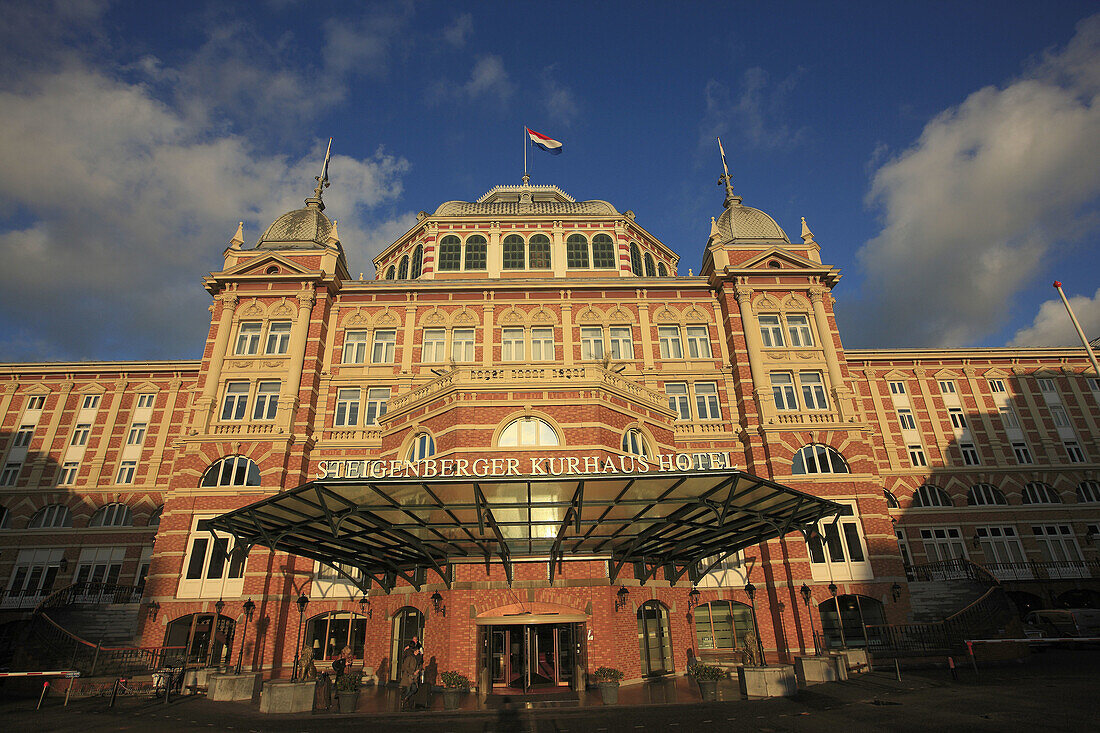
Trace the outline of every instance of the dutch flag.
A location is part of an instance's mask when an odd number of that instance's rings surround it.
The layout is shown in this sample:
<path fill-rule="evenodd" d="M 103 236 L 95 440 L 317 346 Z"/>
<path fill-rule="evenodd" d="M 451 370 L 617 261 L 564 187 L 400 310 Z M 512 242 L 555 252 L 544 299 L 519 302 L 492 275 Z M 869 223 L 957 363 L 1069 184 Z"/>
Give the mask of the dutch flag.
<path fill-rule="evenodd" d="M 543 135 L 528 128 L 525 128 L 529 138 L 534 145 L 554 155 L 558 155 L 562 153 L 562 143 L 547 136 Z"/>

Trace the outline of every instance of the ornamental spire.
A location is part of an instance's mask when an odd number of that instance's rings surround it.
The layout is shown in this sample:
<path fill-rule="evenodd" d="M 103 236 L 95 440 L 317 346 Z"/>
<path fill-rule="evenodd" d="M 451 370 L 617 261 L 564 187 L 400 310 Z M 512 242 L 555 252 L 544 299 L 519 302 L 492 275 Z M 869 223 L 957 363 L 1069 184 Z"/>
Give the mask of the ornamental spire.
<path fill-rule="evenodd" d="M 328 171 L 329 167 L 332 142 L 333 138 L 330 136 L 324 160 L 320 175 L 316 176 L 317 185 L 313 192 L 313 196 L 305 201 L 308 207 L 314 207 L 323 211 L 325 207 L 322 198 L 323 190 L 330 186 Z"/>
<path fill-rule="evenodd" d="M 733 203 L 741 204 L 741 197 L 734 195 L 731 179 L 726 160 L 724 149 L 722 145 L 720 137 L 717 138 L 720 151 L 724 173 L 718 180 L 718 185 L 724 185 L 726 195 L 724 203 L 724 207 L 728 209 Z"/>

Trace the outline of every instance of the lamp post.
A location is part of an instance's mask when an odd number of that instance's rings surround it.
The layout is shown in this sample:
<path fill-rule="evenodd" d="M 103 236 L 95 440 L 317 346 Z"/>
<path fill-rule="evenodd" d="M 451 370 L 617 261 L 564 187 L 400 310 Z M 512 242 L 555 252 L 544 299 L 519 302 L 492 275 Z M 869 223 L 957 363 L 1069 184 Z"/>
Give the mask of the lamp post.
<path fill-rule="evenodd" d="M 811 630 L 816 656 L 819 652 L 818 642 L 812 612 L 810 605 L 812 598 L 812 592 L 808 585 L 803 583 L 800 589 L 800 593 L 805 604 L 810 621 L 811 626 Z"/>
<path fill-rule="evenodd" d="M 372 611 L 369 598 L 365 595 L 359 600 L 360 611 L 360 615 L 364 615 L 368 618 L 372 618 Z"/>
<path fill-rule="evenodd" d="M 891 593 L 894 603 L 898 602 L 901 596 L 902 588 L 896 581 L 891 587 Z"/>
<path fill-rule="evenodd" d="M 693 586 L 691 590 L 688 595 L 688 605 L 689 609 L 696 607 L 699 603 L 700 599 L 700 593 L 697 588 Z"/>
<path fill-rule="evenodd" d="M 309 603 L 309 598 L 303 594 L 297 599 L 296 603 L 299 614 L 299 620 L 297 638 L 293 667 L 292 681 L 297 681 L 298 677 L 300 656 L 301 638 L 302 626 L 304 613 Z"/>
<path fill-rule="evenodd" d="M 629 593 L 625 587 L 621 585 L 616 594 L 615 610 L 617 612 L 626 607 L 628 601 Z"/>
<path fill-rule="evenodd" d="M 225 605 L 224 601 L 220 598 L 214 605 L 215 614 L 212 620 L 208 640 L 208 645 L 206 666 L 211 666 L 213 659 L 214 649 L 217 638 L 218 630 L 223 609 Z"/>
<path fill-rule="evenodd" d="M 841 649 L 847 649 L 843 626 L 843 620 L 838 599 L 838 588 L 834 581 L 827 586 L 834 600 L 834 605 L 837 615 L 838 627 L 841 640 Z"/>
<path fill-rule="evenodd" d="M 764 653 L 762 643 L 760 636 L 754 599 L 756 588 L 750 581 L 745 587 L 745 591 L 749 599 L 754 631 L 756 637 L 757 647 L 757 651 L 761 665 L 764 666 Z"/>
<path fill-rule="evenodd" d="M 446 616 L 446 607 L 443 602 L 443 598 L 439 592 L 435 591 L 430 598 L 433 609 L 436 613 L 441 615 Z"/>
<path fill-rule="evenodd" d="M 255 607 L 255 603 L 249 598 L 243 605 L 244 619 L 245 621 L 244 630 L 242 634 L 238 656 L 238 661 L 236 667 L 236 674 L 240 674 L 242 665 L 244 645 L 247 632 L 247 627 L 249 622 L 252 618 Z"/>

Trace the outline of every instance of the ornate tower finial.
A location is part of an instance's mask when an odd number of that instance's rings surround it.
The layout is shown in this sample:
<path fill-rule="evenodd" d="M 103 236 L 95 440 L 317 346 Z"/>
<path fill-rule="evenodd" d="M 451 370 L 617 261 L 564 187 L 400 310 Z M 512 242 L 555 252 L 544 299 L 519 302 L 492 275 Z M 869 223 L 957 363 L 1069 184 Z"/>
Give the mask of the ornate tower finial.
<path fill-rule="evenodd" d="M 328 172 L 330 159 L 331 147 L 333 138 L 330 137 L 320 175 L 315 177 L 317 184 L 312 198 L 306 200 L 307 206 L 314 206 L 323 211 L 325 207 L 322 198 L 322 194 L 324 189 L 330 186 Z"/>
<path fill-rule="evenodd" d="M 529 184 L 530 178 L 529 173 L 527 175 L 526 171 L 522 177 L 522 185 L 524 186 L 528 186 Z"/>
<path fill-rule="evenodd" d="M 813 242 L 813 234 L 807 225 L 805 217 L 801 217 L 801 237 L 804 243 L 809 243 Z"/>
<path fill-rule="evenodd" d="M 718 185 L 724 185 L 726 195 L 723 207 L 728 208 L 734 203 L 740 204 L 742 198 L 734 195 L 731 179 L 726 160 L 725 152 L 719 136 L 717 139 L 719 146 L 724 173 L 718 180 Z"/>
<path fill-rule="evenodd" d="M 238 227 L 234 235 L 230 241 L 230 247 L 240 247 L 244 244 L 243 231 L 243 222 L 239 222 Z"/>

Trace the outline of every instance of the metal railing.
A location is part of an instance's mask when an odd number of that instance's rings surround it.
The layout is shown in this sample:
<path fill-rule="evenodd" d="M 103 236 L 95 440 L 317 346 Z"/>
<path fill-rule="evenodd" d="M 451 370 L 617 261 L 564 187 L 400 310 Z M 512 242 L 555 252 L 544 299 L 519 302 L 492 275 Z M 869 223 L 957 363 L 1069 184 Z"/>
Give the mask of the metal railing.
<path fill-rule="evenodd" d="M 55 622 L 45 612 L 38 612 L 29 626 L 29 634 L 39 646 L 39 654 L 45 662 L 52 658 L 65 661 L 70 668 L 76 669 L 87 675 L 149 671 L 163 667 L 183 664 L 186 648 L 182 646 L 144 647 L 110 647 L 92 643 L 73 634 Z"/>
<path fill-rule="evenodd" d="M 985 567 L 1000 581 L 1016 581 L 1074 579 L 1089 579 L 1100 578 L 1100 561 L 1091 561 L 1081 560 L 1075 561 L 1016 562 L 986 564 Z"/>
<path fill-rule="evenodd" d="M 894 656 L 932 654 L 941 654 L 965 649 L 965 642 L 968 638 L 996 636 L 1003 628 L 1011 624 L 1014 618 L 1011 604 L 1003 589 L 998 585 L 988 589 L 983 595 L 961 610 L 939 622 L 901 624 L 867 625 L 867 636 L 872 652 L 884 656 Z"/>
<path fill-rule="evenodd" d="M 964 558 L 953 558 L 953 559 L 918 565 L 908 566 L 904 569 L 910 582 L 919 582 L 966 579 L 976 581 L 989 586 L 997 585 L 999 581 L 995 574 L 990 571 L 987 566 L 983 566 Z"/>
<path fill-rule="evenodd" d="M 98 605 L 139 603 L 142 596 L 144 586 L 130 586 L 88 581 L 69 585 L 50 594 L 35 607 L 35 614 L 44 610 L 75 605 Z"/>

